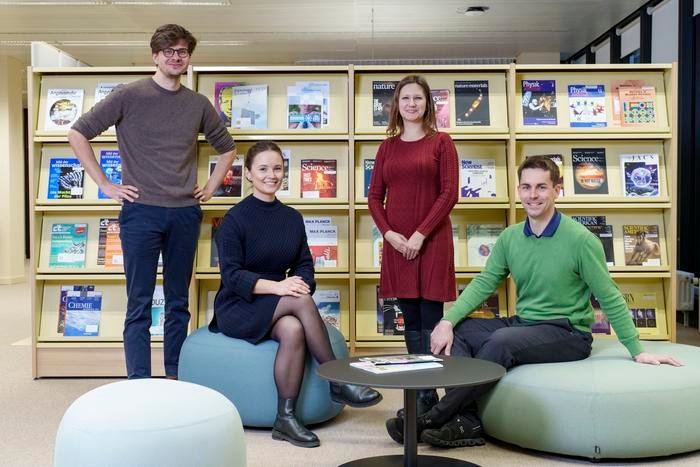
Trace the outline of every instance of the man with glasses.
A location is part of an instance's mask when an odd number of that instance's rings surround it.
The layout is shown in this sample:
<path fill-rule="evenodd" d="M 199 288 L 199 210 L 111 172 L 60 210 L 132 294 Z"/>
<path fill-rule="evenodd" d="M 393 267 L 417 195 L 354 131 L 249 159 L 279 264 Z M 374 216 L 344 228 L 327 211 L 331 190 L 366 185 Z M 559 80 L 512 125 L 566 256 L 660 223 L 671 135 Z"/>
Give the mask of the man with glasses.
<path fill-rule="evenodd" d="M 235 143 L 207 98 L 181 85 L 181 76 L 186 73 L 197 40 L 180 25 L 168 24 L 158 28 L 152 36 L 150 44 L 156 71 L 153 76 L 119 86 L 76 122 L 68 134 L 70 144 L 86 171 L 96 183 L 102 192 L 122 205 L 119 219 L 128 301 L 123 335 L 128 378 L 146 378 L 151 376 L 150 336 L 151 308 L 160 253 L 163 261 L 163 289 L 165 301 L 164 344 L 165 375 L 176 380 L 180 350 L 186 336 L 190 314 L 188 308 L 189 286 L 202 213 L 199 203 L 209 200 L 224 178 L 236 155 Z M 122 185 L 112 183 L 101 170 L 89 141 L 112 126 L 116 125 L 117 139 L 122 165 Z M 197 186 L 197 135 L 203 132 L 207 140 L 220 154 L 216 167 L 203 187 Z"/>

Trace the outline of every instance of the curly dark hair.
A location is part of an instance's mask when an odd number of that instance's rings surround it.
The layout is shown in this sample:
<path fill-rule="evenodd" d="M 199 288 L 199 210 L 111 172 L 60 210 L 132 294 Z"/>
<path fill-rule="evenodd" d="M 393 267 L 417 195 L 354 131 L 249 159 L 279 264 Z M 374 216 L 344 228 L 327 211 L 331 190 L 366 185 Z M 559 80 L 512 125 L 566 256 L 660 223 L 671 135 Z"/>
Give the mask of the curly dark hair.
<path fill-rule="evenodd" d="M 176 24 L 165 24 L 156 29 L 150 40 L 150 45 L 152 53 L 155 54 L 173 45 L 182 39 L 187 43 L 187 47 L 189 54 L 192 54 L 195 49 L 197 42 L 196 38 L 185 28 Z"/>

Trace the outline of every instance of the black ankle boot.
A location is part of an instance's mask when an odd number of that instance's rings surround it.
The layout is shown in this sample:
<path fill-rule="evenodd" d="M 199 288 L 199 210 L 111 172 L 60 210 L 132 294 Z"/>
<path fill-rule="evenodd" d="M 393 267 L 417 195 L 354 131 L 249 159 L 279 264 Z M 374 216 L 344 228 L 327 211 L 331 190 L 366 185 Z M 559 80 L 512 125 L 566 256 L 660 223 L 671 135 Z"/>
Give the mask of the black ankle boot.
<path fill-rule="evenodd" d="M 399 444 L 403 444 L 404 440 L 404 419 L 399 417 L 387 419 L 385 423 L 387 431 L 390 437 Z M 426 413 L 417 417 L 416 423 L 417 433 L 417 439 L 420 443 L 423 431 L 430 428 L 438 427 Z"/>
<path fill-rule="evenodd" d="M 273 425 L 272 438 L 276 440 L 284 440 L 301 447 L 316 447 L 320 445 L 320 441 L 316 435 L 305 427 L 297 420 L 295 412 L 296 398 L 288 399 L 278 398 L 277 416 Z"/>
<path fill-rule="evenodd" d="M 372 406 L 378 403 L 382 400 L 382 395 L 374 389 L 368 387 L 348 384 L 330 383 L 330 387 L 331 399 L 335 402 L 351 406 L 352 407 L 360 408 Z"/>

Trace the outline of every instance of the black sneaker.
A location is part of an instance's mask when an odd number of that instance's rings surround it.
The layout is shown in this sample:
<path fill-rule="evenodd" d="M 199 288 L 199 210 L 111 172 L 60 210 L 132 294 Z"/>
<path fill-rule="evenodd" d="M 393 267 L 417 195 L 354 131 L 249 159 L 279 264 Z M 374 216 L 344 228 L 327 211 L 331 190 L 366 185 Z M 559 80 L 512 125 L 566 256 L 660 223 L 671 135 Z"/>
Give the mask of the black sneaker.
<path fill-rule="evenodd" d="M 404 444 L 404 418 L 395 417 L 386 420 L 386 426 L 389 436 L 395 441 L 400 444 Z M 438 426 L 432 422 L 432 420 L 424 415 L 423 415 L 417 417 L 416 425 L 417 429 L 417 438 L 420 443 L 421 438 L 421 434 L 425 429 Z"/>
<path fill-rule="evenodd" d="M 421 440 L 433 446 L 452 448 L 451 447 L 481 446 L 485 444 L 481 422 L 477 419 L 472 419 L 462 416 L 458 416 L 438 429 L 425 429 L 422 433 Z"/>

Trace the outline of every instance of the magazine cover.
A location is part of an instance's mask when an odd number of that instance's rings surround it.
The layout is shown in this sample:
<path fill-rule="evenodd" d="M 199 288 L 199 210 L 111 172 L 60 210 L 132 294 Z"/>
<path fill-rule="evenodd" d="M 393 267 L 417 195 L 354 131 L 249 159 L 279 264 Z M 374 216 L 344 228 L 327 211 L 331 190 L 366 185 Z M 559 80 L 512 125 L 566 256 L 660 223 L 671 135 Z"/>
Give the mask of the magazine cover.
<path fill-rule="evenodd" d="M 292 154 L 290 149 L 282 149 L 283 165 L 283 171 L 284 173 L 282 182 L 279 189 L 276 194 L 277 197 L 281 197 L 290 196 L 290 191 L 289 176 L 291 164 L 291 160 Z"/>
<path fill-rule="evenodd" d="M 329 125 L 330 105 L 330 81 L 297 81 L 296 83 L 297 87 L 301 88 L 302 92 L 313 93 L 320 93 L 322 97 L 321 118 L 321 128 L 325 128 Z"/>
<path fill-rule="evenodd" d="M 497 293 L 493 293 L 482 303 L 480 307 L 469 314 L 469 318 L 484 319 L 500 318 L 499 302 L 499 298 Z"/>
<path fill-rule="evenodd" d="M 98 336 L 100 320 L 102 300 L 102 292 L 96 291 L 74 291 L 66 291 L 66 306 L 65 323 L 63 336 Z"/>
<path fill-rule="evenodd" d="M 460 159 L 460 197 L 474 197 L 478 198 L 491 197 L 496 197 L 496 164 L 494 159 Z"/>
<path fill-rule="evenodd" d="M 664 313 L 657 307 L 657 297 L 655 292 L 629 292 L 622 294 L 629 308 L 630 314 L 640 335 L 646 335 L 659 333 L 664 334 L 667 332 Z"/>
<path fill-rule="evenodd" d="M 231 112 L 231 127 L 238 129 L 267 129 L 267 110 L 268 88 L 266 84 L 244 86 L 238 85 L 232 87 Z"/>
<path fill-rule="evenodd" d="M 614 265 L 613 231 L 613 226 L 606 223 L 606 216 L 571 216 L 573 220 L 577 221 L 586 227 L 590 231 L 599 238 L 603 246 L 607 264 L 609 267 Z"/>
<path fill-rule="evenodd" d="M 452 225 L 452 232 L 454 264 L 457 268 L 461 266 L 459 259 L 459 225 Z"/>
<path fill-rule="evenodd" d="M 574 179 L 574 194 L 608 194 L 608 187 L 605 148 L 572 148 L 572 160 Z"/>
<path fill-rule="evenodd" d="M 399 81 L 372 81 L 372 112 L 373 126 L 386 126 L 389 124 L 390 114 L 395 88 Z"/>
<path fill-rule="evenodd" d="M 653 86 L 633 87 L 623 86 L 619 88 L 619 96 L 621 104 L 622 118 L 621 122 L 623 126 L 638 126 L 651 125 L 655 124 L 655 89 Z"/>
<path fill-rule="evenodd" d="M 46 100 L 46 117 L 44 126 L 44 130 L 50 131 L 61 130 L 67 131 L 80 116 L 82 112 L 84 89 L 48 89 Z"/>
<path fill-rule="evenodd" d="M 372 173 L 375 163 L 375 159 L 363 159 L 364 185 L 364 197 L 367 199 L 370 186 Z"/>
<path fill-rule="evenodd" d="M 622 179 L 623 194 L 627 197 L 634 197 L 638 196 L 653 197 L 659 196 L 659 158 L 658 154 L 621 154 L 620 159 Z"/>
<path fill-rule="evenodd" d="M 288 92 L 287 96 L 288 102 L 288 110 L 287 115 L 288 129 L 311 129 L 322 128 L 323 92 L 315 88 L 306 88 L 295 85 L 296 86 L 288 86 Z"/>
<path fill-rule="evenodd" d="M 644 82 L 641 80 L 613 80 L 611 83 L 611 91 L 613 106 L 612 124 L 616 126 L 622 126 L 622 109 L 619 91 L 621 87 L 633 87 L 640 88 L 644 86 Z"/>
<path fill-rule="evenodd" d="M 625 256 L 625 264 L 628 266 L 661 266 L 661 254 L 659 240 L 659 225 L 637 225 L 623 225 L 623 240 Z"/>
<path fill-rule="evenodd" d="M 120 226 L 118 218 L 100 218 L 99 229 L 98 250 L 97 265 L 109 268 L 123 267 L 124 261 L 120 236 Z"/>
<path fill-rule="evenodd" d="M 49 173 L 47 199 L 83 199 L 84 191 L 84 170 L 77 158 L 70 158 L 62 157 L 60 158 L 51 158 L 49 164 Z"/>
<path fill-rule="evenodd" d="M 165 301 L 163 288 L 163 284 L 157 284 L 155 287 L 152 299 L 151 312 L 151 324 L 149 331 L 151 336 L 163 336 L 164 332 L 165 308 Z"/>
<path fill-rule="evenodd" d="M 211 221 L 212 222 L 211 233 L 211 238 L 210 263 L 210 267 L 218 267 L 219 263 L 218 248 L 215 240 L 215 236 L 220 226 L 223 221 L 223 217 L 213 217 Z"/>
<path fill-rule="evenodd" d="M 338 232 L 337 225 L 333 225 L 331 217 L 304 216 L 304 223 L 308 244 L 313 260 L 315 268 L 333 268 L 337 267 L 338 257 Z"/>
<path fill-rule="evenodd" d="M 336 289 L 317 289 L 312 297 L 324 322 L 335 327 L 336 329 L 341 330 L 340 311 L 340 290 Z"/>
<path fill-rule="evenodd" d="M 372 249 L 373 267 L 377 268 L 381 267 L 382 256 L 383 246 L 383 237 L 376 225 L 372 225 Z"/>
<path fill-rule="evenodd" d="M 60 287 L 57 331 L 58 334 L 63 334 L 65 327 L 65 323 L 67 296 L 67 292 L 71 291 L 80 292 L 95 291 L 95 285 L 61 285 Z"/>
<path fill-rule="evenodd" d="M 99 156 L 100 166 L 107 178 L 110 182 L 118 185 L 122 185 L 122 166 L 119 150 L 101 150 Z M 98 199 L 111 199 L 106 195 L 105 195 L 98 187 Z"/>
<path fill-rule="evenodd" d="M 235 86 L 242 86 L 245 84 L 241 82 L 215 82 L 214 93 L 214 107 L 226 127 L 230 127 L 232 122 L 232 105 L 233 93 L 232 88 Z"/>
<path fill-rule="evenodd" d="M 450 93 L 449 89 L 431 89 L 431 94 L 435 109 L 436 122 L 438 129 L 445 129 L 450 127 Z"/>
<path fill-rule="evenodd" d="M 49 267 L 54 268 L 81 268 L 85 267 L 87 236 L 88 225 L 84 223 L 78 224 L 60 223 L 52 224 L 50 251 Z"/>
<path fill-rule="evenodd" d="M 377 294 L 377 305 L 383 316 L 383 335 L 404 335 L 405 328 L 403 315 L 398 302 L 398 298 L 381 298 Z"/>
<path fill-rule="evenodd" d="M 604 85 L 568 85 L 570 126 L 576 128 L 598 128 L 607 126 Z"/>
<path fill-rule="evenodd" d="M 337 198 L 337 161 L 333 159 L 306 159 L 301 161 L 301 198 Z"/>
<path fill-rule="evenodd" d="M 505 227 L 503 224 L 467 224 L 467 265 L 470 267 L 481 267 L 485 266 L 487 260 L 496 243 L 498 237 Z"/>
<path fill-rule="evenodd" d="M 205 321 L 208 326 L 213 319 L 214 313 L 215 300 L 218 290 L 208 290 L 206 296 L 206 300 Z"/>
<path fill-rule="evenodd" d="M 97 104 L 110 94 L 115 88 L 126 83 L 106 82 L 99 82 L 95 89 L 94 99 L 94 103 Z"/>
<path fill-rule="evenodd" d="M 455 97 L 455 104 L 456 126 L 490 126 L 489 85 L 487 80 L 470 80 L 468 81 L 454 81 Z"/>
<path fill-rule="evenodd" d="M 523 124 L 527 126 L 557 125 L 557 112 L 556 89 L 554 80 L 522 80 L 521 86 L 522 92 Z"/>
<path fill-rule="evenodd" d="M 242 197 L 242 179 L 243 167 L 242 162 L 236 160 L 227 172 L 219 188 L 213 193 L 213 197 Z M 218 156 L 209 156 L 209 177 L 212 174 L 218 162 Z"/>
<path fill-rule="evenodd" d="M 593 309 L 594 317 L 594 322 L 591 326 L 591 334 L 611 335 L 611 330 L 610 324 L 607 319 L 607 318 L 603 312 L 598 301 L 592 294 L 590 297 L 590 302 Z"/>

